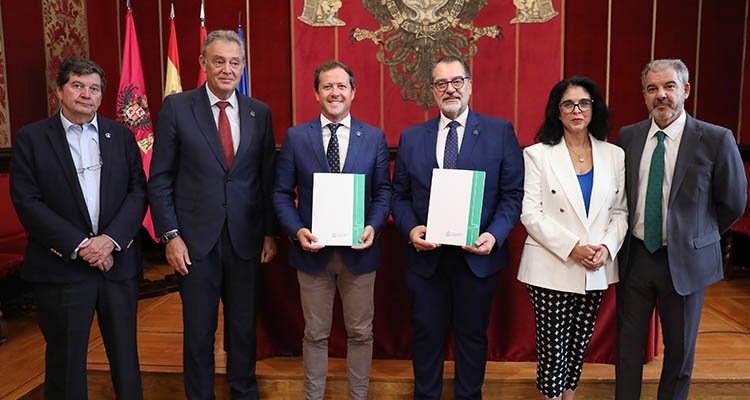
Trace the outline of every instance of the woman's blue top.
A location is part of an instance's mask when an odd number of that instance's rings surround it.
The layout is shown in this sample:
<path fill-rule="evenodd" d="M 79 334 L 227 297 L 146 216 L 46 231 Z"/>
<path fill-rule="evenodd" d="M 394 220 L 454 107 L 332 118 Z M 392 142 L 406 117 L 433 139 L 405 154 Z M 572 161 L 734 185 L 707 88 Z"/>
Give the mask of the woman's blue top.
<path fill-rule="evenodd" d="M 586 212 L 588 216 L 591 197 L 592 188 L 593 184 L 593 175 L 594 171 L 593 166 L 590 171 L 586 173 L 581 175 L 577 175 L 584 201 Z"/>

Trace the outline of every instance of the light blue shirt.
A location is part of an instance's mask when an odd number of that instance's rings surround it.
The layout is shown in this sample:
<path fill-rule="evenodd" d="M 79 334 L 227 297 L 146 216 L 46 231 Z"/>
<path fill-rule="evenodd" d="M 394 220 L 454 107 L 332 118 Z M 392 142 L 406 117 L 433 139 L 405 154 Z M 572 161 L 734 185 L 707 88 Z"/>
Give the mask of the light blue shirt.
<path fill-rule="evenodd" d="M 77 176 L 88 211 L 93 233 L 98 235 L 98 229 L 100 206 L 100 180 L 103 163 L 99 146 L 98 124 L 96 116 L 88 123 L 81 125 L 74 124 L 65 118 L 61 111 L 60 115 L 71 155 L 76 169 Z"/>

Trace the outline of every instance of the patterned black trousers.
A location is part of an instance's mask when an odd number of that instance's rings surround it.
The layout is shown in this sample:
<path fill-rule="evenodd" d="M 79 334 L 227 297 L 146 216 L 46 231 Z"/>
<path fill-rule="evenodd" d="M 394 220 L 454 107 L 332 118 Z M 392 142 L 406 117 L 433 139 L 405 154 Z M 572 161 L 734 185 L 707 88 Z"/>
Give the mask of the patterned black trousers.
<path fill-rule="evenodd" d="M 537 373 L 537 387 L 543 395 L 552 398 L 559 396 L 566 390 L 575 390 L 578 385 L 584 361 L 584 353 L 591 339 L 604 290 L 588 291 L 584 294 L 564 292 L 528 285 L 531 300 L 535 313 L 537 353 L 538 358 Z"/>

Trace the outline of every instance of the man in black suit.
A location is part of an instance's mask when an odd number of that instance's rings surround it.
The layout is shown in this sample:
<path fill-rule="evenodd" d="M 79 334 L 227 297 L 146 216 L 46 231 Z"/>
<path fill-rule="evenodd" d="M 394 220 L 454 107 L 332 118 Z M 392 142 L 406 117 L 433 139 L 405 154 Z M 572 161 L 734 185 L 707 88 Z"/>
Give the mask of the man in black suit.
<path fill-rule="evenodd" d="M 168 96 L 158 117 L 148 189 L 155 229 L 166 244 L 167 261 L 178 273 L 184 325 L 184 374 L 186 395 L 192 399 L 214 398 L 214 336 L 217 325 L 219 299 L 224 305 L 224 337 L 227 350 L 227 376 L 234 399 L 256 399 L 258 395 L 255 373 L 255 314 L 257 275 L 260 263 L 270 262 L 276 252 L 275 236 L 278 230 L 271 202 L 273 184 L 275 148 L 270 111 L 266 104 L 236 92 L 245 62 L 243 42 L 234 31 L 213 31 L 207 37 L 199 61 L 208 78 L 206 84 L 194 90 Z"/>
<path fill-rule="evenodd" d="M 729 129 L 694 119 L 685 112 L 684 103 L 690 93 L 688 69 L 681 60 L 654 60 L 646 66 L 641 77 L 645 102 L 651 118 L 623 128 L 619 134 L 617 144 L 624 149 L 626 157 L 626 191 L 628 198 L 630 232 L 620 253 L 620 278 L 617 295 L 618 333 L 618 356 L 616 364 L 616 399 L 640 399 L 643 360 L 649 323 L 655 306 L 661 319 L 665 349 L 663 366 L 658 391 L 658 399 L 684 400 L 688 398 L 697 334 L 706 287 L 723 278 L 720 237 L 743 213 L 747 197 L 747 183 L 742 162 L 733 134 Z"/>
<path fill-rule="evenodd" d="M 20 220 L 30 236 L 21 277 L 33 282 L 40 328 L 46 341 L 45 399 L 87 399 L 86 360 L 90 328 L 95 310 L 110 364 L 113 384 L 118 398 L 141 399 L 142 393 L 136 339 L 138 274 L 140 263 L 137 253 L 131 246 L 146 212 L 145 178 L 140 153 L 131 130 L 97 114 L 105 86 L 104 70 L 91 60 L 73 57 L 62 62 L 58 73 L 56 94 L 61 104 L 61 110 L 50 118 L 26 126 L 16 134 L 10 170 L 11 196 Z"/>

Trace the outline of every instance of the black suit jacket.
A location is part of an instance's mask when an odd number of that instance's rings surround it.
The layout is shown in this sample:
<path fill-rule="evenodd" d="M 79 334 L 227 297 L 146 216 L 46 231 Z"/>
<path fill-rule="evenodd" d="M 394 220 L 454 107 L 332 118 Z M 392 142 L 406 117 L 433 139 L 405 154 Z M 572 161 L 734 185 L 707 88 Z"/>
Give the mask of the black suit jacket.
<path fill-rule="evenodd" d="M 667 218 L 667 248 L 670 270 L 675 289 L 681 296 L 696 292 L 721 279 L 723 275 L 720 236 L 743 214 L 747 197 L 747 182 L 742 161 L 733 135 L 729 129 L 694 119 L 688 115 L 677 157 L 668 201 Z M 637 191 L 639 179 L 648 179 L 639 175 L 639 169 L 647 136 L 651 123 L 650 119 L 622 128 L 616 144 L 624 149 L 626 156 L 626 189 L 628 200 L 630 228 L 635 225 L 635 209 L 639 195 Z M 625 250 L 620 252 L 620 280 L 626 280 L 629 268 L 628 249 L 631 235 L 627 235 Z"/>
<path fill-rule="evenodd" d="M 240 123 L 240 142 L 230 171 L 227 166 L 205 85 L 193 90 L 168 96 L 158 117 L 148 185 L 149 198 L 156 233 L 160 235 L 171 229 L 180 229 L 192 258 L 199 259 L 207 255 L 217 241 L 226 222 L 234 250 L 240 257 L 248 259 L 259 255 L 262 248 L 262 237 L 278 235 L 278 224 L 274 216 L 271 198 L 274 175 L 275 148 L 270 109 L 262 102 L 237 93 Z"/>
<path fill-rule="evenodd" d="M 101 170 L 99 232 L 93 232 L 90 220 L 59 113 L 51 117 L 26 126 L 16 134 L 10 168 L 11 196 L 19 218 L 29 235 L 29 244 L 26 251 L 22 275 L 24 279 L 41 282 L 77 282 L 93 274 L 103 274 L 106 279 L 115 280 L 130 279 L 138 274 L 140 263 L 132 243 L 134 237 L 139 230 L 146 210 L 145 178 L 140 152 L 131 131 L 118 123 L 98 115 L 99 145 L 103 165 Z M 113 251 L 114 266 L 104 274 L 79 258 L 71 259 L 74 251 L 84 238 L 104 233 L 121 245 L 121 251 Z"/>

